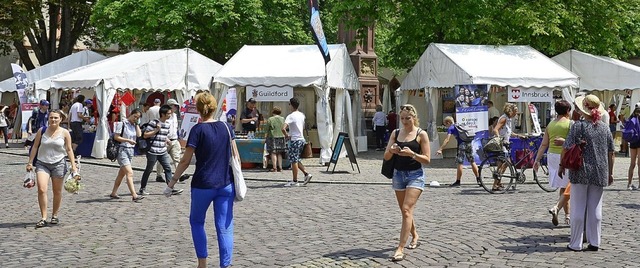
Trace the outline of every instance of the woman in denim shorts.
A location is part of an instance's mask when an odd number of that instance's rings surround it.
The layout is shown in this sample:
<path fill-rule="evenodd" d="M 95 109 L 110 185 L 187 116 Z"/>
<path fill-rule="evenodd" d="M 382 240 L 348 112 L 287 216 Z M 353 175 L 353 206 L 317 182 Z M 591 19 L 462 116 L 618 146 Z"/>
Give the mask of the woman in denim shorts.
<path fill-rule="evenodd" d="M 48 182 L 50 178 L 52 182 L 53 198 L 53 209 L 50 224 L 59 224 L 58 215 L 62 199 L 63 179 L 67 171 L 65 160 L 65 154 L 71 162 L 71 169 L 72 173 L 76 173 L 77 169 L 71 144 L 72 144 L 70 133 L 59 125 L 64 119 L 64 114 L 59 110 L 55 110 L 50 112 L 48 120 L 48 127 L 39 129 L 36 135 L 26 168 L 28 172 L 33 170 L 33 160 L 37 158 L 35 165 L 38 191 L 38 201 L 41 214 L 41 220 L 37 222 L 36 228 L 44 227 L 48 225 L 47 218 L 47 202 Z"/>
<path fill-rule="evenodd" d="M 407 249 L 415 249 L 420 245 L 418 241 L 419 237 L 417 233 L 413 216 L 413 211 L 419 197 L 424 189 L 425 183 L 425 178 L 422 166 L 430 163 L 430 154 L 429 139 L 427 133 L 419 128 L 419 121 L 415 107 L 411 105 L 405 105 L 401 107 L 400 116 L 402 127 L 396 130 L 391 135 L 384 156 L 387 161 L 395 156 L 394 172 L 392 183 L 400 209 L 402 217 L 402 224 L 400 236 L 400 242 L 391 260 L 396 261 L 404 260 L 404 248 L 411 233 L 412 239 Z"/>
<path fill-rule="evenodd" d="M 120 167 L 119 171 L 116 177 L 112 191 L 110 195 L 110 199 L 120 199 L 120 196 L 116 193 L 124 177 L 127 176 L 127 185 L 132 197 L 132 201 L 139 202 L 145 197 L 136 193 L 133 182 L 133 172 L 131 164 L 134 154 L 134 149 L 137 137 L 141 136 L 141 130 L 137 122 L 142 115 L 141 109 L 135 109 L 130 114 L 127 120 L 125 120 L 117 124 L 114 131 L 114 140 L 120 143 L 118 150 L 117 160 Z"/>

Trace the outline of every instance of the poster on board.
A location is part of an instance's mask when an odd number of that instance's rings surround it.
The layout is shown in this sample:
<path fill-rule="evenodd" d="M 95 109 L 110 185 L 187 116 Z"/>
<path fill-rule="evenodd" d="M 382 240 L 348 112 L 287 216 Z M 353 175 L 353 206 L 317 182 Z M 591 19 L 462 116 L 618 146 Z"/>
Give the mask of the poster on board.
<path fill-rule="evenodd" d="M 489 85 L 483 84 L 472 84 L 468 85 L 458 85 L 454 86 L 456 123 L 471 133 L 474 133 L 475 137 L 471 144 L 474 157 L 477 164 L 481 162 L 479 151 L 480 153 L 482 145 L 481 139 L 489 136 L 488 125 L 488 105 L 487 107 Z M 468 161 L 465 159 L 464 165 L 469 165 Z"/>
<path fill-rule="evenodd" d="M 183 114 L 183 119 L 178 134 L 178 138 L 181 140 L 187 140 L 189 135 L 189 133 L 193 126 L 200 122 L 200 117 L 199 113 L 198 113 L 195 105 L 187 105 Z"/>

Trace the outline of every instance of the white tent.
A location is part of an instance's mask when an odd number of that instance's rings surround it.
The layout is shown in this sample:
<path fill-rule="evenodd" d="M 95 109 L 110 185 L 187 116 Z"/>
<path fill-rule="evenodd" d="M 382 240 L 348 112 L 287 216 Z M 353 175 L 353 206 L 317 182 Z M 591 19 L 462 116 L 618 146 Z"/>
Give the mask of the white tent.
<path fill-rule="evenodd" d="M 92 157 L 99 158 L 104 158 L 105 154 L 106 143 L 109 136 L 107 121 L 108 108 L 117 90 L 170 91 L 175 91 L 178 102 L 191 97 L 199 90 L 210 90 L 212 77 L 222 66 L 214 61 L 190 49 L 186 48 L 173 50 L 138 52 L 132 52 L 106 60 L 102 62 L 85 67 L 54 78 L 49 81 L 51 89 L 73 89 L 78 88 L 95 89 L 98 102 L 98 108 L 101 119 L 98 126 L 95 141 L 92 152 Z"/>
<path fill-rule="evenodd" d="M 432 156 L 439 145 L 436 132 L 434 107 L 432 106 L 440 97 L 433 93 L 433 88 L 448 88 L 463 84 L 483 84 L 529 88 L 553 88 L 562 89 L 564 97 L 570 97 L 571 88 L 577 88 L 579 84 L 578 77 L 544 55 L 529 46 L 460 45 L 456 44 L 440 44 L 432 43 L 426 50 L 401 84 L 400 90 L 426 89 L 425 95 L 429 117 L 427 119 L 427 129 L 432 142 Z M 406 102 L 407 97 L 402 95 L 402 99 Z"/>
<path fill-rule="evenodd" d="M 64 57 L 26 72 L 27 78 L 30 83 L 71 70 L 83 66 L 105 59 L 107 57 L 89 50 L 84 50 Z M 0 82 L 0 92 L 15 92 L 16 90 L 14 77 L 13 77 Z M 46 91 L 39 90 L 38 93 L 38 99 L 42 99 L 46 98 Z"/>
<path fill-rule="evenodd" d="M 604 91 L 599 94 L 603 101 L 608 104 L 616 93 L 626 97 L 626 90 L 633 90 L 630 104 L 640 101 L 640 85 L 640 67 L 632 64 L 608 57 L 602 56 L 598 56 L 575 50 L 569 50 L 552 58 L 555 61 L 580 77 L 580 90 L 591 91 Z M 619 98 L 618 112 L 622 105 L 620 105 L 624 98 Z"/>
<path fill-rule="evenodd" d="M 329 46 L 331 60 L 326 66 L 317 46 L 313 45 L 252 46 L 247 44 L 235 54 L 215 76 L 214 82 L 218 82 L 228 87 L 241 86 L 271 86 L 314 87 L 318 100 L 316 104 L 317 124 L 321 148 L 320 163 L 329 162 L 332 153 L 331 148 L 333 140 L 337 133 L 342 131 L 345 117 L 348 122 L 347 126 L 351 144 L 355 146 L 354 126 L 357 119 L 353 115 L 357 107 L 352 108 L 350 97 L 345 90 L 355 90 L 358 97 L 360 88 L 357 74 L 351 62 L 349 54 L 344 44 L 337 44 Z M 335 131 L 329 104 L 329 88 L 336 89 L 335 106 L 336 117 Z M 225 89 L 218 95 L 227 94 Z"/>

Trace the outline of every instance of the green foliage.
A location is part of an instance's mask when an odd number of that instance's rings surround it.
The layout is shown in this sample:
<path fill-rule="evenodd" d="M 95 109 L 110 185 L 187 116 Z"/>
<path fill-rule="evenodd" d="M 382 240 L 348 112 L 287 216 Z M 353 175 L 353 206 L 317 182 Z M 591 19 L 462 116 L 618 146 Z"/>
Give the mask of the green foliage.
<path fill-rule="evenodd" d="M 102 42 L 119 44 L 123 49 L 165 49 L 189 47 L 207 56 L 220 63 L 224 63 L 245 44 L 313 44 L 308 27 L 309 13 L 306 1 L 292 0 L 186 0 L 182 1 L 160 0 L 100 0 L 97 4 L 91 19 Z M 336 36 L 335 32 L 328 31 L 328 36 Z"/>

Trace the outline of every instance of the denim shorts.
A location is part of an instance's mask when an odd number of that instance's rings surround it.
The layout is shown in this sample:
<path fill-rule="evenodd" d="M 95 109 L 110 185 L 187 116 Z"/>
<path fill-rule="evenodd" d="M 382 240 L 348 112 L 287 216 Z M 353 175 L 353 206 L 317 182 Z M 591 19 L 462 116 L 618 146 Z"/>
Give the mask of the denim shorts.
<path fill-rule="evenodd" d="M 425 179 L 424 172 L 422 168 L 419 169 L 406 171 L 402 170 L 394 170 L 392 181 L 392 186 L 394 190 L 399 191 L 403 191 L 407 188 L 414 188 L 424 190 L 425 184 Z"/>
<path fill-rule="evenodd" d="M 36 163 L 35 167 L 36 173 L 40 172 L 44 172 L 48 174 L 51 178 L 64 178 L 64 177 L 67 172 L 67 166 L 64 159 L 62 159 L 62 160 L 56 163 L 50 164 L 44 163 L 38 160 Z"/>
<path fill-rule="evenodd" d="M 124 147 L 120 146 L 118 150 L 117 161 L 120 167 L 129 166 L 131 165 L 132 159 L 134 155 L 134 148 L 132 147 Z"/>

